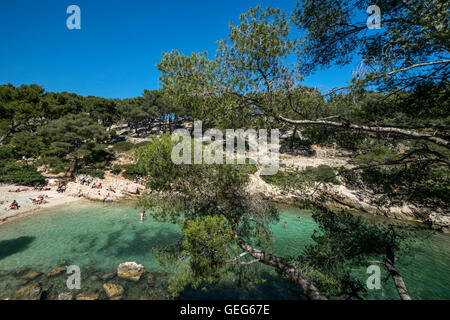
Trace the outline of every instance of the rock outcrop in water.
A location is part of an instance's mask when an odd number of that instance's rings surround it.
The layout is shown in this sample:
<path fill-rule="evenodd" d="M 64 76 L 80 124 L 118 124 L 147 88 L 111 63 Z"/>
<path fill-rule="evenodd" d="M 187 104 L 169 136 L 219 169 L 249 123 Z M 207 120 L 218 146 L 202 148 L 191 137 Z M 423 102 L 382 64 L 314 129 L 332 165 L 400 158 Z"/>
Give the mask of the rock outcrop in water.
<path fill-rule="evenodd" d="M 81 293 L 76 296 L 76 300 L 98 300 L 99 298 L 98 294 L 90 294 L 92 295 L 86 294 Z"/>
<path fill-rule="evenodd" d="M 313 190 L 291 190 L 288 192 L 265 182 L 258 173 L 250 175 L 250 182 L 248 186 L 248 191 L 252 194 L 264 197 L 278 202 L 292 204 L 309 200 L 320 200 L 323 205 L 330 207 L 339 207 L 347 209 L 352 209 L 386 217 L 402 220 L 413 220 L 422 222 L 428 224 L 432 229 L 450 234 L 450 213 L 445 211 L 435 212 L 419 208 L 409 204 L 405 204 L 402 206 L 379 206 L 374 203 L 374 197 L 368 191 L 360 189 L 352 190 L 343 185 L 324 184 Z M 326 199 L 324 203 L 322 199 Z"/>
<path fill-rule="evenodd" d="M 15 277 L 19 277 L 23 275 L 28 271 L 31 269 L 28 267 L 23 267 L 15 271 L 13 272 L 15 273 L 13 273 Z"/>
<path fill-rule="evenodd" d="M 48 277 L 52 277 L 60 275 L 64 273 L 65 273 L 67 268 L 65 267 L 57 267 L 55 268 L 47 274 Z"/>
<path fill-rule="evenodd" d="M 31 271 L 25 274 L 26 275 L 21 276 L 21 279 L 28 280 L 33 280 L 40 276 L 41 274 L 42 276 L 42 273 L 34 271 Z"/>
<path fill-rule="evenodd" d="M 432 212 L 428 217 L 431 227 L 436 230 L 445 232 L 446 233 L 450 233 L 450 212 Z"/>
<path fill-rule="evenodd" d="M 124 288 L 120 285 L 111 283 L 107 283 L 103 285 L 103 287 L 109 299 L 114 300 L 121 300 L 124 292 Z"/>
<path fill-rule="evenodd" d="M 145 272 L 145 267 L 142 265 L 135 262 L 126 262 L 122 263 L 118 266 L 117 275 L 121 278 L 137 282 Z"/>
<path fill-rule="evenodd" d="M 68 292 L 63 292 L 58 295 L 57 300 L 72 300 L 73 298 L 72 293 Z"/>
<path fill-rule="evenodd" d="M 33 283 L 31 284 L 26 286 L 22 288 L 15 292 L 15 298 L 19 300 L 40 300 L 43 291 L 39 283 Z"/>

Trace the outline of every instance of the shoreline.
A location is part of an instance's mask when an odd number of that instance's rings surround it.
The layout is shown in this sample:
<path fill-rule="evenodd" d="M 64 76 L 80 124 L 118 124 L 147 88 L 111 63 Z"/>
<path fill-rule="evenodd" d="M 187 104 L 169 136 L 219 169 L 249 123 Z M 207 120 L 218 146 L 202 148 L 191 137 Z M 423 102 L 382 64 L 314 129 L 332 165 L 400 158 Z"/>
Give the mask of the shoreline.
<path fill-rule="evenodd" d="M 66 196 L 56 199 L 52 199 L 52 201 L 42 205 L 30 206 L 24 206 L 23 210 L 22 207 L 18 210 L 14 210 L 4 211 L 0 213 L 0 226 L 9 222 L 15 221 L 15 220 L 29 216 L 39 212 L 45 211 L 47 209 L 53 209 L 62 206 L 75 203 L 83 200 L 87 200 L 82 197 L 78 197 Z"/>

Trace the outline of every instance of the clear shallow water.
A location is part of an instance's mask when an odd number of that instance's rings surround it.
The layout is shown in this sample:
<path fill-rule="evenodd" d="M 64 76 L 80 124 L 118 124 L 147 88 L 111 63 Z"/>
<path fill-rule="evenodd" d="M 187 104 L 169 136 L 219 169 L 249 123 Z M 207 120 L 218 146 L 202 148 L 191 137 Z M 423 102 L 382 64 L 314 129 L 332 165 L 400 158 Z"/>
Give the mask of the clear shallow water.
<path fill-rule="evenodd" d="M 179 239 L 180 233 L 176 226 L 157 222 L 149 218 L 143 222 L 139 222 L 139 210 L 131 203 L 110 204 L 82 202 L 71 206 L 51 209 L 32 216 L 16 220 L 0 226 L 0 270 L 12 271 L 27 266 L 42 272 L 50 272 L 62 259 L 83 268 L 90 268 L 104 273 L 116 270 L 119 263 L 126 261 L 135 261 L 142 264 L 151 272 L 161 269 L 152 252 L 153 247 L 162 248 Z M 399 258 L 398 267 L 414 299 L 450 299 L 450 237 L 439 233 L 433 233 L 431 237 L 416 243 L 412 259 L 405 266 Z M 310 237 L 316 227 L 310 212 L 293 208 L 281 208 L 280 222 L 273 226 L 274 238 L 273 248 L 278 255 L 290 255 L 298 252 L 311 242 Z M 287 282 L 279 280 L 271 268 L 255 265 L 254 270 L 263 274 L 266 282 L 249 291 L 243 292 L 234 285 L 211 288 L 206 292 L 187 288 L 180 297 L 188 299 L 201 298 L 240 298 L 293 299 L 297 296 L 288 289 L 297 290 Z M 371 297 L 375 299 L 385 298 L 398 299 L 391 281 L 380 290 L 373 291 Z M 0 296 L 7 291 L 16 290 L 20 284 L 14 283 L 11 277 L 2 277 L 0 281 Z M 363 280 L 367 278 L 365 270 L 354 270 Z M 391 220 L 369 217 L 383 223 Z M 301 223 L 297 219 L 298 215 L 303 217 Z M 287 229 L 283 227 L 287 221 Z"/>
<path fill-rule="evenodd" d="M 87 202 L 82 202 L 70 207 L 61 207 L 10 222 L 0 227 L 0 247 L 4 247 L 3 241 L 9 241 L 8 246 L 16 247 L 5 253 L 0 248 L 0 270 L 11 270 L 26 266 L 32 266 L 44 271 L 49 271 L 61 260 L 69 261 L 82 267 L 87 266 L 102 270 L 111 270 L 116 269 L 119 263 L 126 261 L 137 261 L 142 264 L 148 269 L 159 268 L 157 261 L 151 251 L 153 247 L 164 247 L 180 237 L 180 233 L 176 226 L 147 220 L 142 223 L 139 219 L 139 211 L 132 203 L 122 204 L 107 204 Z"/>

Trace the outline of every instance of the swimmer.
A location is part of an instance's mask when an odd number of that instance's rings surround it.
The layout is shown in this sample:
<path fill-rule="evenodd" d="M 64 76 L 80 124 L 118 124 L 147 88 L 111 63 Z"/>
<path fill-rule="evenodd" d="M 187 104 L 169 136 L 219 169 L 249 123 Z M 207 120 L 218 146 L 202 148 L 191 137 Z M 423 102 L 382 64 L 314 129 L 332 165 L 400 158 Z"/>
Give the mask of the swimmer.
<path fill-rule="evenodd" d="M 145 210 L 143 210 L 140 214 L 140 220 L 143 221 L 145 216 Z"/>
<path fill-rule="evenodd" d="M 285 230 L 287 227 L 287 222 L 285 220 L 284 224 Z"/>

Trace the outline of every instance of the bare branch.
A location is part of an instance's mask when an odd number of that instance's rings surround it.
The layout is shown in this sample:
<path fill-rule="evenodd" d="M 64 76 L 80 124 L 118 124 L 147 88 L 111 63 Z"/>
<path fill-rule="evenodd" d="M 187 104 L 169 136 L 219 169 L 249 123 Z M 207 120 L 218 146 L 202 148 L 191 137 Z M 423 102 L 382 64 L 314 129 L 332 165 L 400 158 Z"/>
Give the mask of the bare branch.
<path fill-rule="evenodd" d="M 267 253 L 265 251 L 256 249 L 239 237 L 237 233 L 235 232 L 236 241 L 240 247 L 251 255 L 256 259 L 261 262 L 269 266 L 271 266 L 279 270 L 290 277 L 294 282 L 301 286 L 307 296 L 312 300 L 327 300 L 327 298 L 321 294 L 319 290 L 313 285 L 311 281 L 307 279 L 295 268 L 289 264 L 285 262 L 280 258 Z"/>
<path fill-rule="evenodd" d="M 416 139 L 423 139 L 434 143 L 438 145 L 450 148 L 450 142 L 442 138 L 432 135 L 409 130 L 393 127 L 384 127 L 361 125 L 349 123 L 329 121 L 327 120 L 295 120 L 284 117 L 280 115 L 275 116 L 280 120 L 284 122 L 296 125 L 317 125 L 334 127 L 345 128 L 355 130 L 359 130 L 367 132 L 382 133 L 391 133 L 401 135 L 409 138 Z"/>

